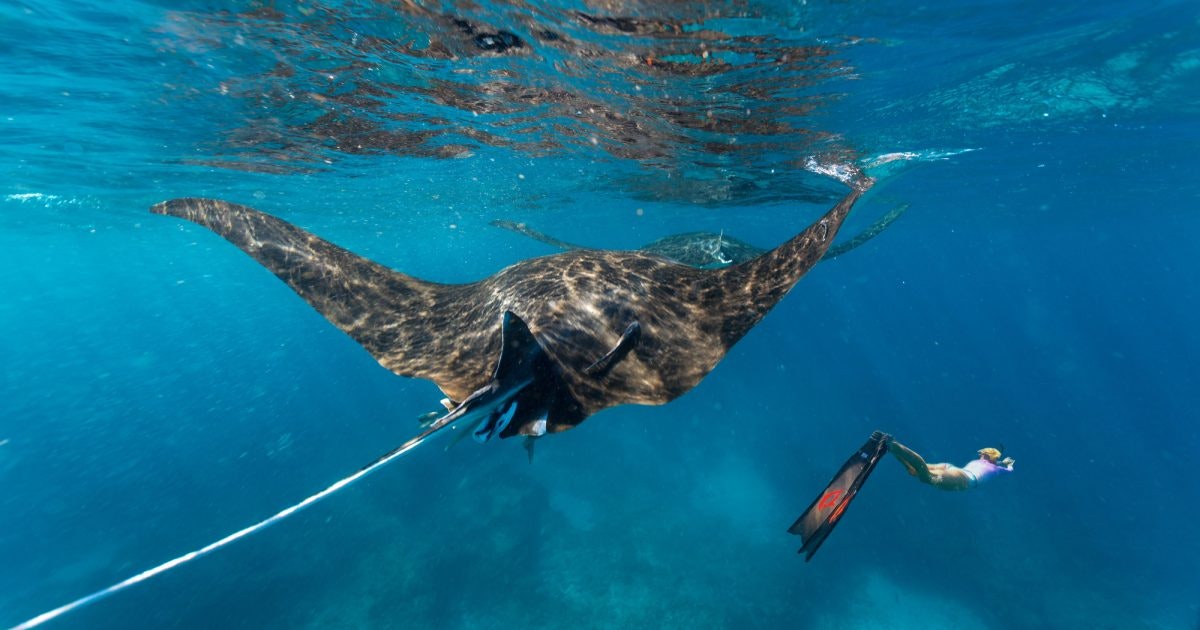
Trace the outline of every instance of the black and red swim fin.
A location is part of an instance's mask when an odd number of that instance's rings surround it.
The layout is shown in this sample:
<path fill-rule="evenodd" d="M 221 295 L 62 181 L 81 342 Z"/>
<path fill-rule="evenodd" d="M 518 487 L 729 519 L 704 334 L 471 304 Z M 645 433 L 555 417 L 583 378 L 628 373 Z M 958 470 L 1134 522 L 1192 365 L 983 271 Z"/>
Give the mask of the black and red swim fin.
<path fill-rule="evenodd" d="M 833 478 L 827 487 L 789 528 L 789 533 L 801 536 L 803 543 L 798 552 L 806 554 L 806 562 L 810 560 L 843 516 L 846 510 L 878 462 L 887 452 L 891 436 L 876 430 L 864 445 L 850 457 Z"/>

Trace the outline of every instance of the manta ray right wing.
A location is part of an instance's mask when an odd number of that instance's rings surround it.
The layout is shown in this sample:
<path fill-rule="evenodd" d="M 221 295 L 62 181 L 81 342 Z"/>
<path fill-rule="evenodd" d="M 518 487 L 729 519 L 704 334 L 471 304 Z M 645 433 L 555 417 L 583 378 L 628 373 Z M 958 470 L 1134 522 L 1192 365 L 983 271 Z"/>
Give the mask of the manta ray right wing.
<path fill-rule="evenodd" d="M 479 379 L 487 374 L 500 349 L 473 332 L 495 329 L 495 314 L 484 308 L 468 308 L 472 304 L 487 303 L 486 296 L 480 296 L 475 285 L 446 285 L 424 281 L 395 271 L 350 252 L 286 222 L 245 206 L 212 199 L 185 198 L 167 201 L 153 206 L 151 212 L 186 219 L 211 229 L 255 259 L 282 280 L 329 321 L 356 340 L 385 367 L 396 374 L 433 380 L 452 400 L 461 401 L 484 384 Z M 463 354 L 464 341 L 478 340 L 478 347 L 464 344 L 478 351 L 473 355 Z"/>

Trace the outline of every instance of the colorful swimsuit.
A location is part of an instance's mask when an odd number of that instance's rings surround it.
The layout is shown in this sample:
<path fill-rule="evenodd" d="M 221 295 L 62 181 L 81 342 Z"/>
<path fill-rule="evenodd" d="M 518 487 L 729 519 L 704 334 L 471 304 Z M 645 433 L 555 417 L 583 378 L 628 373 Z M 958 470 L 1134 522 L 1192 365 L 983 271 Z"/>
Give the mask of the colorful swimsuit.
<path fill-rule="evenodd" d="M 1011 468 L 999 466 L 981 458 L 969 462 L 963 469 L 971 479 L 970 487 L 976 487 L 992 477 L 1002 474 L 1012 472 Z"/>

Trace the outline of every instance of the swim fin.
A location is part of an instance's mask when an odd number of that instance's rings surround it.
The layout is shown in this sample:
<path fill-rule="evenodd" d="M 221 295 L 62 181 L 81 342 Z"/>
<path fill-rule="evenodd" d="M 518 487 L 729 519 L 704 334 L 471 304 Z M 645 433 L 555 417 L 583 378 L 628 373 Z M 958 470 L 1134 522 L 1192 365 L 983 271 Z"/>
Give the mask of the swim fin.
<path fill-rule="evenodd" d="M 864 445 L 850 457 L 833 478 L 827 487 L 792 525 L 787 532 L 801 536 L 803 543 L 798 553 L 807 554 L 805 560 L 810 560 L 841 519 L 847 508 L 878 462 L 887 452 L 891 436 L 876 430 Z"/>

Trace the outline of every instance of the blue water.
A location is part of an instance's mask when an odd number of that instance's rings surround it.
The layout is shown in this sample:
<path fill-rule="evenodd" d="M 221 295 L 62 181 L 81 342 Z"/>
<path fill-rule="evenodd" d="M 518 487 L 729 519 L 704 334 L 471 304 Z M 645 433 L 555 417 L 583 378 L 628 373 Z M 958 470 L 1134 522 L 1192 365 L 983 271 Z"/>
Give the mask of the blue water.
<path fill-rule="evenodd" d="M 0 6 L 0 627 L 17 623 L 215 540 L 317 491 L 417 433 L 417 415 L 438 408 L 433 384 L 393 376 L 251 259 L 203 229 L 145 212 L 168 197 L 211 196 L 253 205 L 384 264 L 433 281 L 471 281 L 552 248 L 487 225 L 503 217 L 594 247 L 631 248 L 671 233 L 719 229 L 766 248 L 797 232 L 843 193 L 839 182 L 804 169 L 808 156 L 829 164 L 913 151 L 853 213 L 847 230 L 859 230 L 898 202 L 912 205 L 897 223 L 863 248 L 817 267 L 695 390 L 664 407 L 615 407 L 541 443 L 531 465 L 517 440 L 420 449 L 282 524 L 53 622 L 61 628 L 323 627 L 552 628 L 1195 628 L 1200 620 L 1196 479 L 1200 287 L 1200 9 L 1194 2 L 776 3 L 427 3 L 17 2 Z M 886 430 L 933 461 L 967 462 L 979 447 L 1004 444 L 1017 473 L 969 493 L 944 493 L 918 483 L 885 459 L 836 532 L 808 565 L 784 530 L 872 429 Z M 474 36 L 505 31 L 521 38 L 520 49 L 483 51 Z"/>

